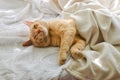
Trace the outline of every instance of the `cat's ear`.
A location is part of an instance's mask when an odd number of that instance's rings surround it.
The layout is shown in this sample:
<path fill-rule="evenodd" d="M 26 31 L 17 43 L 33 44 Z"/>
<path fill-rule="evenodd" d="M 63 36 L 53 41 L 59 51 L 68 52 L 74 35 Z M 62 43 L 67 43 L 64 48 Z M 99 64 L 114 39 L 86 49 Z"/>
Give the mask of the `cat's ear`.
<path fill-rule="evenodd" d="M 23 43 L 24 48 L 26 46 L 28 46 L 32 45 L 32 41 L 30 40 L 26 41 Z"/>
<path fill-rule="evenodd" d="M 31 21 L 25 21 L 24 23 L 29 26 L 34 23 Z"/>

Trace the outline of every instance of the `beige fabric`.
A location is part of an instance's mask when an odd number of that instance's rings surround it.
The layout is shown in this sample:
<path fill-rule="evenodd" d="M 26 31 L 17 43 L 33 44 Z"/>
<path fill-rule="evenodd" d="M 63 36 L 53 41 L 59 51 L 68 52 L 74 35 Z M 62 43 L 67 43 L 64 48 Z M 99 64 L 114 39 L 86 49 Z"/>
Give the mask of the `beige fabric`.
<path fill-rule="evenodd" d="M 111 79 L 112 80 L 116 80 L 120 79 L 120 56 L 120 20 L 119 15 L 120 5 L 119 0 L 92 0 L 90 1 L 86 0 L 88 1 L 83 1 L 75 2 L 72 4 L 64 8 L 63 12 L 62 13 L 63 18 L 71 18 L 75 19 L 77 26 L 78 29 L 81 36 L 84 37 L 87 43 L 87 45 L 84 51 L 83 50 L 83 55 L 85 56 L 87 60 L 86 63 L 83 59 L 79 59 L 77 60 L 71 59 L 65 67 L 66 70 L 79 79 L 86 80 L 107 80 Z"/>

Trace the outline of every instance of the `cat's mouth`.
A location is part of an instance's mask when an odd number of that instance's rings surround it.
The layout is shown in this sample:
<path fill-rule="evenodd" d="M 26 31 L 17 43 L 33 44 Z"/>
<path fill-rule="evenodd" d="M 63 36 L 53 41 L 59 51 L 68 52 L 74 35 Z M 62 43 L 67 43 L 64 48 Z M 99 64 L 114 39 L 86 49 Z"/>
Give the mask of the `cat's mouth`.
<path fill-rule="evenodd" d="M 46 36 L 44 31 L 40 30 L 39 29 L 36 33 L 35 31 L 34 38 L 34 39 L 39 40 L 37 41 L 43 42 Z"/>

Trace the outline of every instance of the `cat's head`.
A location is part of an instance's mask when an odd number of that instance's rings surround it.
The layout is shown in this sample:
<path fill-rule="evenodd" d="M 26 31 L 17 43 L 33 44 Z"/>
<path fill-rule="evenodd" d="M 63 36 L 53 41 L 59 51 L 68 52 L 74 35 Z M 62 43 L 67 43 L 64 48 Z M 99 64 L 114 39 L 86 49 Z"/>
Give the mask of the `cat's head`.
<path fill-rule="evenodd" d="M 34 45 L 36 45 L 36 44 L 40 46 L 38 47 L 44 47 L 49 45 L 49 38 L 48 25 L 46 21 L 39 20 L 38 22 L 38 20 L 36 21 L 31 22 L 33 21 L 25 21 L 25 23 L 28 27 L 29 25 L 30 31 L 30 38 Z"/>

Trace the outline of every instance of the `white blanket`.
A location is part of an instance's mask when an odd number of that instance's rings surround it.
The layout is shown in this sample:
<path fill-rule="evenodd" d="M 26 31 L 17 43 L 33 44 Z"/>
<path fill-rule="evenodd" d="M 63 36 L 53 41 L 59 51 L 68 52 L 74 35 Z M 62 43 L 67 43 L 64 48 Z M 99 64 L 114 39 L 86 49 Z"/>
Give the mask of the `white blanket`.
<path fill-rule="evenodd" d="M 75 60 L 71 58 L 71 59 L 67 65 L 66 65 L 65 69 L 73 75 L 79 79 L 86 80 L 119 80 L 120 78 L 120 1 L 118 0 L 85 0 L 77 2 L 76 2 L 64 8 L 62 14 L 64 18 L 73 18 L 76 22 L 78 30 L 80 34 L 86 41 L 86 47 L 83 51 L 82 53 L 86 58 L 87 60 L 85 61 L 82 59 Z"/>
<path fill-rule="evenodd" d="M 23 48 L 22 43 L 28 39 L 29 35 L 29 29 L 24 23 L 25 20 L 30 20 L 43 19 L 48 20 L 50 19 L 59 17 L 58 14 L 57 8 L 52 0 L 51 1 L 49 0 L 0 0 L 0 80 L 62 80 L 70 80 L 74 79 L 74 78 L 63 71 L 61 66 L 58 65 L 58 54 L 59 48 L 49 47 L 51 48 L 37 48 L 33 46 L 28 47 L 24 47 Z"/>

